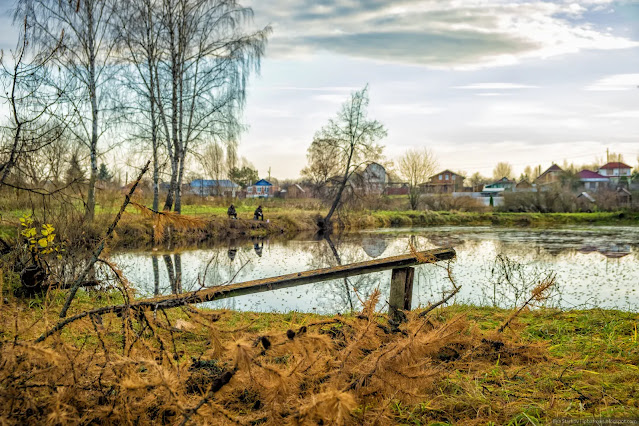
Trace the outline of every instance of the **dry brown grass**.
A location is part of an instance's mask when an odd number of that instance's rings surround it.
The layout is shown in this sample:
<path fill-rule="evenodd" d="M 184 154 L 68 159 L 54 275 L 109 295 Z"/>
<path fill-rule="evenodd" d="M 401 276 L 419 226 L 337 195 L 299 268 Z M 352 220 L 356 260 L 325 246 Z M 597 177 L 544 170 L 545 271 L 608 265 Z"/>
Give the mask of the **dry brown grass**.
<path fill-rule="evenodd" d="M 33 338 L 47 326 L 47 312 L 29 312 L 27 307 L 17 302 L 3 307 L 0 355 L 0 423 L 92 423 L 291 424 L 388 424 L 397 419 L 393 404 L 415 405 L 429 400 L 432 407 L 439 406 L 434 399 L 447 379 L 458 371 L 481 373 L 499 363 L 521 367 L 548 360 L 545 344 L 522 344 L 514 333 L 499 335 L 492 331 L 483 331 L 463 316 L 444 318 L 434 315 L 420 317 L 418 312 L 409 313 L 409 320 L 395 332 L 388 326 L 385 316 L 374 311 L 380 294 L 376 293 L 365 303 L 361 313 L 353 317 L 335 317 L 292 327 L 286 332 L 275 330 L 257 333 L 248 327 L 228 328 L 219 321 L 226 315 L 187 307 L 176 313 L 127 311 L 120 316 L 110 315 L 88 317 L 69 326 L 41 344 L 32 344 Z M 513 414 L 513 406 L 481 412 L 465 410 L 452 414 L 459 420 L 502 420 Z M 442 417 L 435 408 L 430 416 L 433 420 Z"/>

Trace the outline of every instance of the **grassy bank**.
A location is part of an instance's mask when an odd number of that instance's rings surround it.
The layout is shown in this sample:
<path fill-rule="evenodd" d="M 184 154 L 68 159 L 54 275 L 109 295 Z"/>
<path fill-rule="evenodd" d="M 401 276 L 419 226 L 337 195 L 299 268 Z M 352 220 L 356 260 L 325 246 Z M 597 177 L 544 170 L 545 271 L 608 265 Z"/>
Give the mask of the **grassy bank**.
<path fill-rule="evenodd" d="M 411 312 L 408 322 L 393 330 L 384 314 L 374 314 L 369 303 L 360 315 L 324 316 L 297 313 L 266 314 L 180 309 L 160 313 L 88 316 L 64 328 L 62 333 L 34 346 L 33 339 L 56 322 L 62 295 L 53 293 L 48 302 L 7 300 L 0 311 L 0 405 L 0 421 L 9 423 L 74 422 L 146 423 L 283 424 L 545 424 L 556 418 L 635 418 L 639 417 L 639 350 L 636 314 L 609 310 L 570 311 L 540 310 L 523 312 L 504 334 L 494 331 L 508 318 L 510 311 L 463 306 L 439 309 L 422 318 Z M 100 298 L 83 292 L 73 308 L 73 313 L 122 301 L 121 295 L 99 292 Z"/>
<path fill-rule="evenodd" d="M 335 227 L 351 231 L 361 229 L 390 227 L 462 226 L 527 226 L 542 227 L 572 225 L 639 225 L 639 212 L 559 213 L 506 213 L 494 212 L 486 213 L 447 211 L 380 211 L 348 211 L 335 218 Z M 226 208 L 202 205 L 185 205 L 184 214 L 198 218 L 203 223 L 191 229 L 174 231 L 170 236 L 173 245 L 191 245 L 213 240 L 274 236 L 291 237 L 299 233 L 313 233 L 317 231 L 316 221 L 327 212 L 320 210 L 288 207 L 281 203 L 265 207 L 265 217 L 268 221 L 252 221 L 253 205 L 238 205 L 239 220 L 229 220 L 226 215 Z M 130 207 L 118 226 L 114 239 L 114 247 L 143 247 L 151 245 L 152 223 Z M 93 223 L 78 227 L 76 222 L 63 224 L 64 217 L 51 219 L 61 235 L 71 241 L 81 241 L 89 247 L 99 240 L 111 221 L 114 213 L 101 211 Z M 0 238 L 15 237 L 18 227 L 18 216 L 24 212 L 5 213 L 0 230 Z"/>
<path fill-rule="evenodd" d="M 542 227 L 547 226 L 585 224 L 602 225 L 639 225 L 639 213 L 633 212 L 564 213 L 511 213 L 491 212 L 487 213 L 444 211 L 440 212 L 428 211 L 372 211 L 370 212 L 357 212 L 347 215 L 345 221 L 347 227 L 353 229 L 398 226 L 440 226 L 473 225 L 518 226 L 537 226 Z"/>

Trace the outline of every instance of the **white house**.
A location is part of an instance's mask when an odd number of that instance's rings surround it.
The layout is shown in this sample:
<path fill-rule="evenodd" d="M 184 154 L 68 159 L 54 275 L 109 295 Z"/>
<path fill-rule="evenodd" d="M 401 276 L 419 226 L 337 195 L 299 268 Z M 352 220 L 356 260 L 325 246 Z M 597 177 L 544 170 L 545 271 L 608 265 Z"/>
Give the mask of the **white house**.
<path fill-rule="evenodd" d="M 583 185 L 586 190 L 590 190 L 595 191 L 609 186 L 610 182 L 610 178 L 589 170 L 581 170 L 578 174 L 580 181 Z"/>
<path fill-rule="evenodd" d="M 620 162 L 610 162 L 599 168 L 598 173 L 603 176 L 608 177 L 613 183 L 618 183 L 621 178 L 625 177 L 630 179 L 632 167 L 624 163 Z"/>

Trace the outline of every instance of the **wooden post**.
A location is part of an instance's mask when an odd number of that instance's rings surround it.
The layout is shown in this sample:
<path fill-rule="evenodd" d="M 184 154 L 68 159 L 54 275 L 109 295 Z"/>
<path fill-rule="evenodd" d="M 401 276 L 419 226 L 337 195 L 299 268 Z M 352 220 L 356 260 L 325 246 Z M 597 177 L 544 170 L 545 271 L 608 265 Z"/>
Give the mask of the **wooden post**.
<path fill-rule="evenodd" d="M 397 268 L 392 270 L 391 282 L 389 298 L 389 314 L 394 320 L 398 321 L 402 315 L 398 313 L 398 310 L 411 310 L 414 272 L 414 267 L 405 267 L 403 268 Z"/>

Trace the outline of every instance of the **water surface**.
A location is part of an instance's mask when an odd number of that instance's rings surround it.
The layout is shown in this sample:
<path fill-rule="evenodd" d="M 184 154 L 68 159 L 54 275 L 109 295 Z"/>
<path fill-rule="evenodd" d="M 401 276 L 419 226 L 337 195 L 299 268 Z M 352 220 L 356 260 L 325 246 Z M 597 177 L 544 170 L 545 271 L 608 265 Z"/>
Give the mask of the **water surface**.
<path fill-rule="evenodd" d="M 530 290 L 549 272 L 555 272 L 557 283 L 546 305 L 565 309 L 601 307 L 638 311 L 639 305 L 639 227 L 598 226 L 544 229 L 526 228 L 472 227 L 390 228 L 332 237 L 333 250 L 328 241 L 310 238 L 281 241 L 259 240 L 229 241 L 211 248 L 173 252 L 149 252 L 117 253 L 112 256 L 138 291 L 140 297 L 181 292 L 232 282 L 238 282 L 371 259 L 407 253 L 411 243 L 420 249 L 454 246 L 458 257 L 452 266 L 453 277 L 461 289 L 453 302 L 489 306 L 514 307 L 530 294 Z M 380 308 L 384 308 L 390 284 L 390 271 L 361 276 L 244 296 L 206 303 L 208 307 L 267 312 L 301 311 L 331 314 L 360 308 L 362 300 L 378 287 L 382 293 Z M 441 299 L 443 293 L 451 288 L 444 262 L 443 266 L 423 265 L 416 268 L 412 307 L 424 306 Z"/>

